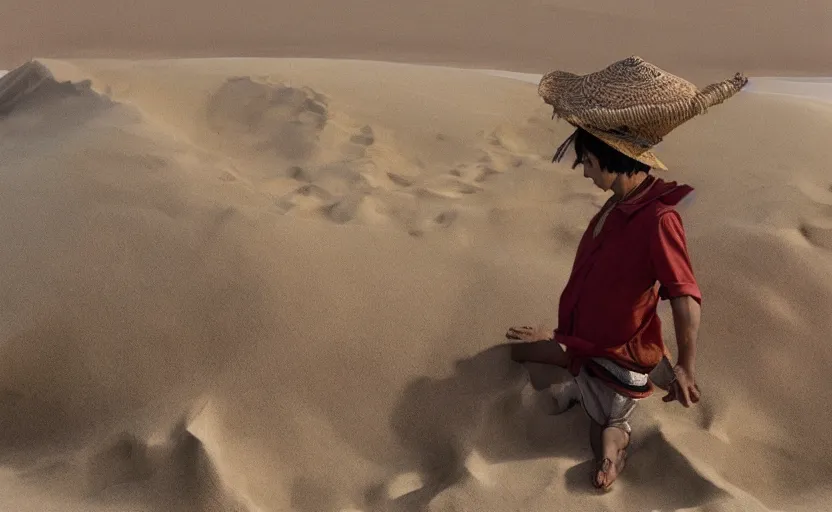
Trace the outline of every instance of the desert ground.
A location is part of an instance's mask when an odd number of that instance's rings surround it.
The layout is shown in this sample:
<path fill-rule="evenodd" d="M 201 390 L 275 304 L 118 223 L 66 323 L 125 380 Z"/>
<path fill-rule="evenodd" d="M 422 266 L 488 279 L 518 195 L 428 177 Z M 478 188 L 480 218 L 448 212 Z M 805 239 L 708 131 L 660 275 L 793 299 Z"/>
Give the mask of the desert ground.
<path fill-rule="evenodd" d="M 832 99 L 829 65 L 831 14 L 821 1 L 790 6 L 736 3 L 576 2 L 454 4 L 365 2 L 322 5 L 147 3 L 119 6 L 91 0 L 57 5 L 37 0 L 7 6 L 0 27 L 0 66 L 12 71 L 0 80 L 0 298 L 0 503 L 5 511 L 409 512 L 414 511 L 625 511 L 746 512 L 832 510 L 832 410 L 828 371 L 832 358 L 832 176 L 828 170 Z M 553 68 L 587 73 L 633 53 L 703 86 L 742 70 L 752 79 L 742 93 L 674 131 L 656 150 L 670 169 L 657 175 L 695 187 L 695 197 L 680 207 L 704 300 L 697 364 L 702 403 L 689 409 L 651 397 L 638 405 L 629 465 L 611 493 L 593 490 L 586 415 L 578 408 L 556 417 L 548 412 L 547 384 L 568 378 L 564 371 L 510 362 L 503 335 L 510 324 L 553 324 L 579 237 L 607 196 L 567 163 L 551 163 L 552 152 L 571 131 L 537 96 L 536 79 Z M 670 350 L 675 351 L 669 305 L 660 306 Z"/>

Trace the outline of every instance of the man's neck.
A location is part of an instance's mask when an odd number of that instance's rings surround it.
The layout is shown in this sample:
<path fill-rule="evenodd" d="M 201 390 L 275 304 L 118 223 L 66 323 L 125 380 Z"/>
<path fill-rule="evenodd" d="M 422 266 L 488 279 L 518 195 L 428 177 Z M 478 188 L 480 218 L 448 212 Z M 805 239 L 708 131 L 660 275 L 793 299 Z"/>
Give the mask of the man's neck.
<path fill-rule="evenodd" d="M 625 174 L 621 174 L 615 181 L 612 186 L 612 190 L 614 193 L 613 198 L 617 201 L 625 198 L 644 182 L 648 175 L 643 172 L 638 172 L 629 176 Z"/>

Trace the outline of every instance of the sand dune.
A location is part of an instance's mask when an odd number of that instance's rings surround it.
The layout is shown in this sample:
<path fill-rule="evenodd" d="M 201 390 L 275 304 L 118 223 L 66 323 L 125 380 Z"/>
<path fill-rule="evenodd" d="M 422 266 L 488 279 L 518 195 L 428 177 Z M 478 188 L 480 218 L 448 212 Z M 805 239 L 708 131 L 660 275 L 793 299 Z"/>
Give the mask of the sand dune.
<path fill-rule="evenodd" d="M 472 71 L 355 61 L 218 59 L 132 62 L 115 60 L 43 61 L 17 73 L 38 85 L 0 96 L 8 112 L 0 121 L 0 229 L 6 241 L 0 252 L 4 292 L 0 377 L 0 500 L 9 510 L 447 511 L 561 510 L 812 511 L 829 509 L 832 444 L 822 427 L 829 422 L 832 315 L 832 182 L 826 169 L 832 106 L 809 99 L 747 92 L 669 136 L 660 148 L 671 177 L 697 187 L 696 199 L 683 210 L 694 260 L 706 298 L 699 367 L 704 401 L 691 411 L 650 399 L 640 410 L 630 466 L 614 491 L 602 497 L 590 491 L 586 420 L 578 410 L 557 417 L 546 413 L 545 386 L 565 376 L 535 370 L 532 378 L 508 360 L 501 335 L 509 324 L 551 322 L 582 228 L 605 197 L 568 166 L 550 164 L 551 152 L 569 128 L 551 120 L 532 83 Z"/>

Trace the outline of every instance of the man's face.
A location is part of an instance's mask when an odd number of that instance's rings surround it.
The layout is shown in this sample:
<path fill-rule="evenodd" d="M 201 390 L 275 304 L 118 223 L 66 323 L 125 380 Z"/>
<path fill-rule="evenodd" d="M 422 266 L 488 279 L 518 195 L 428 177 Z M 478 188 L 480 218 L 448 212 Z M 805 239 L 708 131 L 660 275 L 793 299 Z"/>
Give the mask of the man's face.
<path fill-rule="evenodd" d="M 596 186 L 605 191 L 610 190 L 616 178 L 615 174 L 602 169 L 601 168 L 598 159 L 592 154 L 588 152 L 584 152 L 582 163 L 585 177 L 591 179 Z"/>

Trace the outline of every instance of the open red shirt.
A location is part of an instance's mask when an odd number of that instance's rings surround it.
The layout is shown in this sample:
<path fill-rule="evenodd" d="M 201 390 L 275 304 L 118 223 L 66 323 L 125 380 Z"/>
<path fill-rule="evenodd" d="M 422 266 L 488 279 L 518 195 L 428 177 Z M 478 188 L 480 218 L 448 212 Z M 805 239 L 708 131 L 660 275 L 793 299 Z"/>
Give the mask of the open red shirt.
<path fill-rule="evenodd" d="M 561 296 L 555 339 L 566 347 L 572 359 L 570 370 L 575 376 L 589 357 L 603 357 L 613 360 L 621 367 L 648 374 L 667 352 L 661 335 L 661 323 L 656 311 L 659 300 L 689 295 L 701 303 L 701 294 L 693 272 L 681 218 L 674 206 L 694 189 L 650 176 L 642 191 L 615 206 L 609 214 L 597 237 L 592 236 L 600 217 L 600 212 L 591 221 L 579 245 L 570 278 Z"/>

